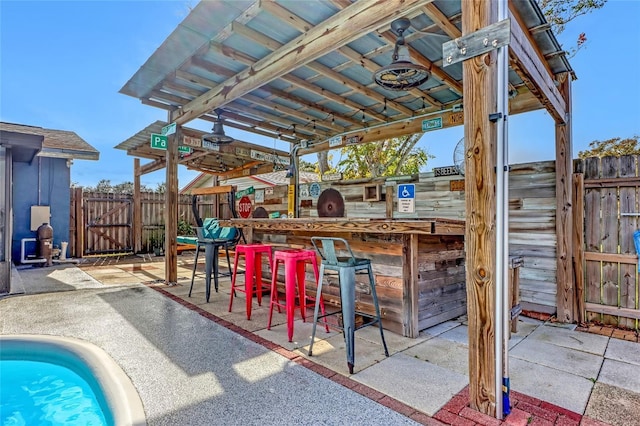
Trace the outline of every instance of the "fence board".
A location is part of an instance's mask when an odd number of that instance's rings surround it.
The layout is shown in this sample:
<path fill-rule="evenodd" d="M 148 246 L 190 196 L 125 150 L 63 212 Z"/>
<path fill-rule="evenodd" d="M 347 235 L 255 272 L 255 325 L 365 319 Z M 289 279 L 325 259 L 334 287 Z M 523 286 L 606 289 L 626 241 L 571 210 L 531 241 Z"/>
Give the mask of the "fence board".
<path fill-rule="evenodd" d="M 639 212 L 638 205 L 638 187 L 632 186 L 620 187 L 619 193 L 620 199 L 620 227 L 619 229 L 620 253 L 625 254 L 631 254 L 635 255 L 635 248 L 633 240 L 633 233 L 638 227 L 638 216 L 623 215 L 623 213 L 629 213 L 634 214 Z M 623 308 L 636 308 L 637 268 L 635 264 L 620 264 L 620 275 L 621 279 L 619 297 L 619 306 Z M 620 158 L 620 170 L 619 174 L 620 178 L 637 177 L 637 162 L 635 156 L 626 156 Z M 629 328 L 636 328 L 636 324 L 637 320 L 627 318 L 620 316 L 618 321 L 619 325 Z"/>

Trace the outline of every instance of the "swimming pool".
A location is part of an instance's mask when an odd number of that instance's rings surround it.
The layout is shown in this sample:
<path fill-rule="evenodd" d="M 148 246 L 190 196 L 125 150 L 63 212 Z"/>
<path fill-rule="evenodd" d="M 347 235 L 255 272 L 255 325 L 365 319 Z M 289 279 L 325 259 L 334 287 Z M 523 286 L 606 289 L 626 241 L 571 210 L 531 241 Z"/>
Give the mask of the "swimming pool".
<path fill-rule="evenodd" d="M 35 369 L 52 367 L 50 373 L 61 374 L 63 378 L 53 379 L 40 390 L 48 393 L 47 398 L 52 398 L 55 394 L 52 389 L 61 387 L 61 381 L 69 379 L 71 384 L 70 389 L 61 391 L 72 397 L 69 407 L 73 409 L 67 414 L 76 419 L 78 404 L 86 407 L 85 413 L 90 421 L 81 424 L 134 425 L 147 425 L 141 400 L 135 388 L 126 374 L 104 351 L 95 345 L 81 340 L 55 336 L 29 335 L 0 335 L 0 362 L 20 362 L 20 368 L 30 368 L 29 374 L 38 373 Z M 10 418 L 11 424 L 20 424 L 21 414 L 14 418 Z M 98 410 L 91 412 L 87 406 L 92 404 Z M 7 411 L 3 399 L 3 418 Z M 57 413 L 57 418 L 66 418 L 64 414 Z M 69 424 L 56 421 L 49 424 Z"/>

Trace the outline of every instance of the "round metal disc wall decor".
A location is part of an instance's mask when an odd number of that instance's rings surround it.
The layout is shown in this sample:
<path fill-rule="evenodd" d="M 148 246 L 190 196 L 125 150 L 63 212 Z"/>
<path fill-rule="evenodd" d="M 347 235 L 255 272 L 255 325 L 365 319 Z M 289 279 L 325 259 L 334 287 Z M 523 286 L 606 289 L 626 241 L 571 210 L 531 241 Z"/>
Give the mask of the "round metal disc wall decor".
<path fill-rule="evenodd" d="M 344 217 L 344 201 L 339 191 L 332 188 L 327 188 L 320 195 L 317 202 L 317 211 L 319 217 Z"/>

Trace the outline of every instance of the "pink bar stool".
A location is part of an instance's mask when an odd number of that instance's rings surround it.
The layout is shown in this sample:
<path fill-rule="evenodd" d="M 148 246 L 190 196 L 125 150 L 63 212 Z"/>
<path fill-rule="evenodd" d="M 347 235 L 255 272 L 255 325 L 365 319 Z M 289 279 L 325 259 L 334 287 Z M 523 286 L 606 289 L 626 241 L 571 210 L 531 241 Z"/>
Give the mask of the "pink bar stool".
<path fill-rule="evenodd" d="M 282 305 L 278 298 L 277 285 L 277 273 L 279 264 L 283 262 L 285 270 L 285 305 L 287 320 L 288 341 L 292 342 L 294 327 L 294 318 L 296 291 L 297 290 L 302 321 L 306 321 L 306 313 L 307 301 L 312 302 L 311 305 L 315 305 L 315 299 L 306 295 L 305 288 L 305 268 L 307 261 L 313 265 L 315 280 L 317 282 L 319 274 L 317 259 L 316 254 L 314 250 L 295 249 L 290 250 L 280 250 L 275 252 L 272 270 L 273 272 L 271 287 L 269 316 L 267 329 L 270 329 L 272 320 L 273 307 L 277 306 L 279 313 Z M 325 312 L 324 302 L 321 297 L 319 304 L 322 312 Z M 325 318 L 325 323 L 326 331 L 329 332 L 328 326 Z"/>
<path fill-rule="evenodd" d="M 262 255 L 266 254 L 269 260 L 269 265 L 272 265 L 272 255 L 271 246 L 262 244 L 246 244 L 242 245 L 238 244 L 235 248 L 234 263 L 231 284 L 231 294 L 229 306 L 229 313 L 232 309 L 233 300 L 237 291 L 246 293 L 246 305 L 247 319 L 250 320 L 254 287 L 257 293 L 258 303 L 261 307 L 263 288 L 268 288 L 268 283 L 263 284 L 262 279 Z M 245 284 L 244 289 L 239 288 L 236 284 L 238 261 L 241 255 L 245 255 Z"/>

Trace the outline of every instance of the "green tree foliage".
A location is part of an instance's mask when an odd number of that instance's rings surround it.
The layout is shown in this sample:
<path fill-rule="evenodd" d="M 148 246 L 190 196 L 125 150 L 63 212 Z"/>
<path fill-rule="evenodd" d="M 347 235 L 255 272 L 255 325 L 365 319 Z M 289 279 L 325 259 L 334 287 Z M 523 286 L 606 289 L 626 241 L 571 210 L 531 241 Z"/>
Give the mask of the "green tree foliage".
<path fill-rule="evenodd" d="M 565 29 L 566 25 L 578 17 L 592 12 L 603 7 L 608 0 L 537 0 L 544 14 L 547 21 L 551 26 L 552 31 L 557 35 L 561 34 Z M 582 32 L 579 35 L 573 47 L 568 50 L 569 57 L 574 56 L 585 44 L 587 40 L 586 33 Z"/>
<path fill-rule="evenodd" d="M 618 137 L 602 141 L 596 140 L 589 144 L 589 149 L 578 153 L 578 157 L 581 159 L 592 157 L 601 157 L 599 158 L 610 156 L 618 157 L 626 155 L 640 155 L 639 136 L 636 135 L 630 138 L 623 139 Z"/>
<path fill-rule="evenodd" d="M 133 182 L 126 182 L 114 185 L 112 185 L 110 179 L 101 179 L 95 187 L 88 186 L 83 188 L 83 192 L 97 192 L 106 193 L 129 194 L 133 194 L 134 190 L 134 186 Z M 144 185 L 141 185 L 141 192 L 154 192 L 153 190 Z"/>
<path fill-rule="evenodd" d="M 369 143 L 344 147 L 340 152 L 347 157 L 338 162 L 337 170 L 343 173 L 344 179 L 373 178 L 387 176 L 406 175 L 418 173 L 421 166 L 425 165 L 429 159 L 434 157 L 421 148 L 414 147 L 423 133 L 419 133 Z"/>

